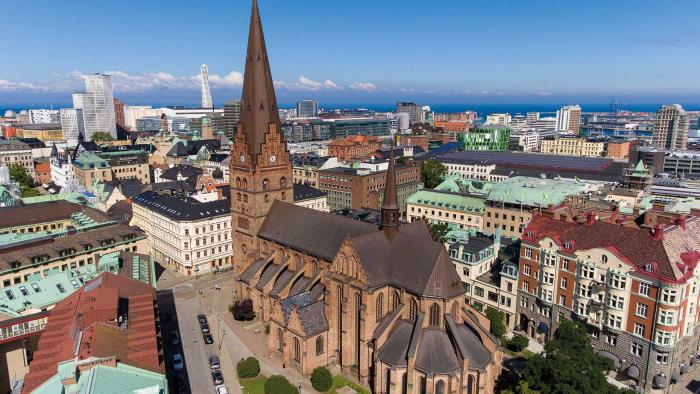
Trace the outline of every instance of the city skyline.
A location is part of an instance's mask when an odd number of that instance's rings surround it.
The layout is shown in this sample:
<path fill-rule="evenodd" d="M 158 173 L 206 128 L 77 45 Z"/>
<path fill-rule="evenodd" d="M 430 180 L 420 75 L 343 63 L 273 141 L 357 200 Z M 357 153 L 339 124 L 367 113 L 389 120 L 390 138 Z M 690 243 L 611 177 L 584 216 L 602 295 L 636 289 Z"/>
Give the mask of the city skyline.
<path fill-rule="evenodd" d="M 311 1 L 289 3 L 267 0 L 260 5 L 270 22 L 270 56 L 275 65 L 272 71 L 281 103 L 307 98 L 336 103 L 384 103 L 400 99 L 449 103 L 553 103 L 608 102 L 613 95 L 620 101 L 634 103 L 667 102 L 700 103 L 700 82 L 693 78 L 693 65 L 700 59 L 694 39 L 699 31 L 687 28 L 700 5 L 689 2 L 675 2 L 673 7 L 658 8 L 626 1 L 596 7 L 574 3 L 562 7 L 552 1 L 531 5 L 452 2 L 429 8 L 419 2 L 377 4 L 365 1 L 329 6 Z M 22 22 L 26 8 L 7 3 L 8 23 L 3 27 L 10 37 L 24 38 L 6 42 L 5 49 L 18 60 L 0 66 L 0 103 L 65 102 L 69 94 L 81 87 L 80 73 L 107 72 L 113 76 L 115 95 L 131 102 L 197 102 L 199 97 L 199 64 L 209 64 L 211 90 L 215 103 L 240 96 L 243 59 L 240 54 L 248 18 L 237 3 L 216 2 L 201 10 L 195 3 L 184 3 L 165 8 L 152 4 L 140 5 L 137 12 L 159 14 L 159 18 L 135 19 L 128 2 L 117 10 L 100 4 L 83 7 L 78 3 L 68 11 L 48 2 L 32 4 L 34 19 L 44 21 L 28 30 Z M 108 12 L 114 15 L 97 26 L 86 9 L 97 14 Z M 52 57 L 50 62 L 27 61 L 38 53 Z M 172 23 L 187 13 L 187 24 Z M 441 20 L 438 30 L 425 20 Z M 666 59 L 683 59 L 672 63 Z"/>

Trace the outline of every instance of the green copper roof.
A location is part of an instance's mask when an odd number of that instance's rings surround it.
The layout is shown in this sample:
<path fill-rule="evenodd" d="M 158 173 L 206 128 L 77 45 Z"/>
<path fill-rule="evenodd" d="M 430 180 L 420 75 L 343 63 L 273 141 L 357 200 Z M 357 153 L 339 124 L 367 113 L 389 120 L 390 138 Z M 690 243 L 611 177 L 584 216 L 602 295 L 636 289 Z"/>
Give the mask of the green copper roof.
<path fill-rule="evenodd" d="M 585 184 L 576 181 L 553 179 L 547 179 L 528 177 L 514 177 L 503 180 L 499 183 L 493 185 L 488 194 L 488 200 L 491 201 L 512 204 L 520 204 L 526 206 L 540 206 L 545 207 L 549 205 L 559 205 L 569 196 L 581 193 L 585 188 Z"/>
<path fill-rule="evenodd" d="M 421 205 L 449 209 L 480 213 L 484 212 L 484 199 L 467 195 L 454 193 L 450 192 L 430 190 L 421 190 L 411 195 L 407 200 L 407 204 Z"/>
<path fill-rule="evenodd" d="M 104 159 L 91 152 L 84 152 L 77 157 L 72 163 L 82 169 L 95 168 L 102 168 L 106 169 L 110 167 L 109 163 Z"/>
<path fill-rule="evenodd" d="M 5 287 L 0 292 L 0 311 L 13 316 L 18 316 L 28 309 L 39 309 L 53 305 L 60 301 L 81 287 L 83 283 L 93 278 L 96 274 L 94 265 L 87 265 L 83 267 L 79 267 L 74 270 L 60 271 L 56 269 L 48 271 L 47 276 L 42 278 L 40 274 L 29 277 L 29 280 L 23 283 Z"/>
<path fill-rule="evenodd" d="M 31 204 L 54 201 L 59 201 L 63 200 L 80 204 L 85 205 L 86 201 L 84 195 L 78 192 L 69 192 L 71 193 L 48 194 L 39 196 L 31 197 L 26 197 L 21 199 L 24 205 Z"/>
<path fill-rule="evenodd" d="M 448 191 L 457 193 L 464 192 L 486 194 L 492 187 L 494 183 L 477 180 L 464 179 L 456 175 L 447 175 L 444 181 L 433 190 Z"/>
<path fill-rule="evenodd" d="M 78 381 L 75 385 L 63 386 L 60 375 L 70 376 L 67 370 L 71 367 L 75 368 L 75 363 L 70 361 L 59 364 L 59 372 L 34 391 L 35 394 L 51 394 L 67 392 L 79 394 L 168 394 L 167 380 L 164 375 L 121 363 L 114 368 L 104 365 L 97 365 L 90 369 L 79 374 Z M 62 367 L 66 370 L 61 372 Z"/>

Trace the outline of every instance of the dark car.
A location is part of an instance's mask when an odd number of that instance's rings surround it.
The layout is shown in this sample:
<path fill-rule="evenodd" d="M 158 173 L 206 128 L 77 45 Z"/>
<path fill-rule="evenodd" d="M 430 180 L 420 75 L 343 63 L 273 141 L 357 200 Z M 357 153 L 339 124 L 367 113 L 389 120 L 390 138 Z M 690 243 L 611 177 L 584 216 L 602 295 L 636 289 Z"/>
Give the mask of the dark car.
<path fill-rule="evenodd" d="M 214 385 L 224 384 L 224 379 L 222 374 L 220 370 L 213 370 L 211 374 Z"/>
<path fill-rule="evenodd" d="M 199 320 L 200 325 L 202 324 L 206 324 L 209 322 L 204 314 L 198 314 L 197 316 L 198 322 Z"/>
<path fill-rule="evenodd" d="M 208 333 L 204 333 L 203 335 L 203 339 L 205 344 L 213 344 L 213 339 L 212 335 Z"/>
<path fill-rule="evenodd" d="M 220 361 L 219 357 L 215 355 L 211 355 L 209 358 L 209 360 L 210 368 L 213 370 L 218 370 L 220 367 Z"/>
<path fill-rule="evenodd" d="M 202 323 L 201 325 L 200 323 L 201 332 L 204 333 L 210 333 L 209 325 L 206 323 Z"/>
<path fill-rule="evenodd" d="M 175 384 L 177 393 L 186 393 L 188 392 L 187 387 L 187 383 L 184 375 L 180 373 L 178 375 L 177 373 Z"/>

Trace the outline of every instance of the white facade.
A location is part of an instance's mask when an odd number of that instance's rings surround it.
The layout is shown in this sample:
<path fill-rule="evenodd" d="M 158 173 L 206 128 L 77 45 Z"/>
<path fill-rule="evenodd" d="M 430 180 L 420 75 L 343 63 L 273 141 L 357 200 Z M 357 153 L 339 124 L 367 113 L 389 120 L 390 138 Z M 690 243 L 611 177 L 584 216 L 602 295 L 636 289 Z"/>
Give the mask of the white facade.
<path fill-rule="evenodd" d="M 29 119 L 29 123 L 34 124 L 42 124 L 59 123 L 60 119 L 59 110 L 43 109 L 33 109 L 28 111 Z"/>
<path fill-rule="evenodd" d="M 511 150 L 516 150 L 526 152 L 535 152 L 539 151 L 540 137 L 538 131 L 524 131 L 512 133 L 511 132 L 510 139 Z M 513 148 L 517 147 L 517 149 Z"/>
<path fill-rule="evenodd" d="M 150 106 L 125 106 L 124 109 L 125 127 L 130 130 L 136 130 L 136 123 L 137 119 L 149 117 L 156 117 L 160 118 L 163 113 L 161 109 L 155 109 Z"/>
<path fill-rule="evenodd" d="M 139 227 L 147 234 L 149 246 L 149 252 L 155 260 L 165 265 L 188 275 L 194 275 L 209 272 L 216 268 L 231 267 L 233 253 L 230 224 L 231 218 L 228 213 L 195 221 L 176 221 L 137 203 L 133 203 L 133 216 L 130 224 Z"/>
<path fill-rule="evenodd" d="M 109 132 L 115 140 L 117 138 L 116 129 L 116 124 L 111 76 L 102 74 L 93 74 L 84 76 L 86 87 L 86 92 L 73 93 L 73 107 L 76 109 L 81 109 L 83 113 L 83 121 L 85 133 L 85 139 L 89 141 L 92 140 L 92 135 L 97 132 Z"/>
<path fill-rule="evenodd" d="M 296 201 L 294 203 L 295 205 L 300 206 L 311 209 L 324 212 L 330 212 L 327 201 L 327 195 Z"/>
<path fill-rule="evenodd" d="M 487 119 L 486 124 L 489 125 L 501 125 L 506 126 L 510 124 L 511 122 L 511 115 L 508 113 L 495 113 L 487 116 Z"/>
<path fill-rule="evenodd" d="M 557 113 L 556 118 L 556 131 L 569 131 L 578 133 L 579 132 L 581 113 L 581 107 L 577 105 L 573 106 L 565 106 L 560 109 Z"/>
<path fill-rule="evenodd" d="M 69 108 L 60 110 L 61 125 L 64 137 L 68 146 L 75 146 L 78 144 L 79 134 L 84 133 L 83 113 L 81 109 Z"/>

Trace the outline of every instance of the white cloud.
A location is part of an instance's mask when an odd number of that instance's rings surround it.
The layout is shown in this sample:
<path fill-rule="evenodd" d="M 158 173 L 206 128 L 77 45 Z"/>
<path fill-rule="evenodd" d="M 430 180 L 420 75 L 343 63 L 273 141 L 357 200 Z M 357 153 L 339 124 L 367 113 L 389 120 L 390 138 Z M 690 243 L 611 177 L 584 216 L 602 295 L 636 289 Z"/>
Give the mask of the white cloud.
<path fill-rule="evenodd" d="M 368 92 L 372 92 L 376 90 L 376 86 L 372 83 L 368 82 L 356 82 L 354 83 L 353 83 L 349 86 L 351 89 L 367 91 Z"/>
<path fill-rule="evenodd" d="M 285 86 L 292 89 L 309 90 L 315 91 L 324 90 L 339 90 L 343 88 L 334 82 L 330 80 L 326 80 L 322 82 L 315 81 L 305 76 L 300 76 L 296 82 L 287 85 Z"/>
<path fill-rule="evenodd" d="M 178 76 L 165 72 L 134 74 L 119 70 L 112 70 L 104 72 L 111 75 L 114 92 L 145 92 L 158 89 L 183 90 L 190 90 L 199 89 L 201 85 L 201 79 L 199 74 L 190 76 Z M 66 74 L 52 73 L 49 81 L 41 84 L 0 80 L 0 91 L 34 91 L 57 92 L 71 92 L 84 89 L 83 72 L 73 71 Z M 243 73 L 234 70 L 223 76 L 216 74 L 209 74 L 209 83 L 212 88 L 233 88 L 242 86 L 243 80 Z"/>

